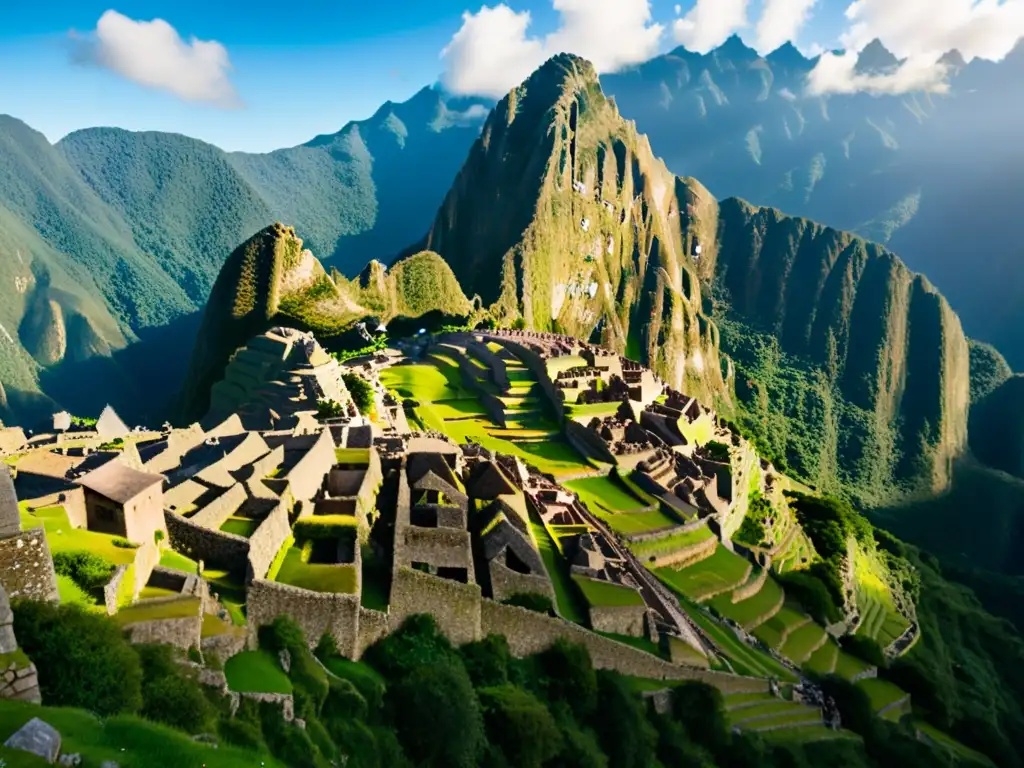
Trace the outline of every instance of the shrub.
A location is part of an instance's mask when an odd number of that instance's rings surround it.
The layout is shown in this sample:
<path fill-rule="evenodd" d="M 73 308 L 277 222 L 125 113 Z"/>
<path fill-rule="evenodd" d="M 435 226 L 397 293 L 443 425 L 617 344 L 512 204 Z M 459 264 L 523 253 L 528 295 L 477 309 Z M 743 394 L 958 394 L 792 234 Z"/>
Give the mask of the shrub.
<path fill-rule="evenodd" d="M 154 533 L 154 541 L 157 545 L 165 539 L 165 534 L 163 530 L 156 530 Z"/>
<path fill-rule="evenodd" d="M 703 448 L 707 457 L 713 461 L 724 463 L 728 463 L 731 461 L 729 448 L 726 444 L 716 441 L 709 441 Z"/>
<path fill-rule="evenodd" d="M 525 320 L 522 316 L 518 316 L 515 320 L 512 325 L 513 330 L 524 330 L 527 328 L 527 324 Z"/>
<path fill-rule="evenodd" d="M 316 415 L 318 419 L 324 419 L 337 418 L 347 416 L 347 409 L 341 403 L 328 399 L 326 400 L 318 400 L 317 405 L 317 410 Z"/>
<path fill-rule="evenodd" d="M 645 768 L 654 763 L 658 739 L 658 735 L 648 720 L 642 702 L 627 686 L 623 677 L 617 673 L 603 670 L 597 673 L 600 704 L 595 711 L 593 723 L 609 762 L 617 768 Z"/>
<path fill-rule="evenodd" d="M 860 635 L 849 635 L 841 638 L 840 642 L 842 647 L 852 654 L 878 667 L 885 667 L 888 663 L 882 648 L 877 641 L 872 638 Z"/>
<path fill-rule="evenodd" d="M 198 682 L 188 669 L 177 662 L 177 650 L 168 645 L 139 645 L 134 648 L 138 654 L 143 674 L 142 694 L 143 700 L 142 714 L 149 719 L 191 733 L 198 733 L 207 730 L 215 718 L 215 711 Z"/>
<path fill-rule="evenodd" d="M 466 670 L 456 658 L 449 657 L 433 664 L 420 666 L 387 687 L 386 700 L 401 743 L 412 760 L 422 766 L 469 768 L 475 766 L 485 747 L 484 728 L 478 700 Z"/>
<path fill-rule="evenodd" d="M 690 740 L 717 753 L 727 744 L 729 732 L 722 694 L 715 688 L 705 683 L 696 682 L 680 685 L 672 691 L 672 709 L 675 719 L 682 724 Z"/>
<path fill-rule="evenodd" d="M 562 736 L 549 710 L 539 699 L 522 689 L 512 685 L 506 684 L 480 690 L 479 695 L 489 741 L 498 746 L 511 765 L 520 768 L 538 768 L 559 753 L 562 745 Z"/>
<path fill-rule="evenodd" d="M 550 764 L 559 768 L 609 768 L 609 762 L 607 757 L 600 748 L 596 735 L 590 729 L 583 729 L 571 720 L 563 725 L 562 730 L 563 746 L 562 750 Z"/>
<path fill-rule="evenodd" d="M 335 719 L 366 719 L 369 709 L 367 701 L 351 681 L 342 679 L 328 678 L 329 690 L 321 713 L 323 720 L 328 721 Z"/>
<path fill-rule="evenodd" d="M 386 637 L 367 650 L 364 660 L 388 679 L 397 679 L 419 667 L 442 662 L 451 658 L 455 652 L 450 643 L 438 629 L 433 617 L 428 614 L 416 614 L 407 618 L 398 631 Z"/>
<path fill-rule="evenodd" d="M 332 634 L 326 631 L 321 637 L 314 652 L 315 656 L 323 662 L 330 658 L 335 657 L 339 655 L 338 646 Z"/>
<path fill-rule="evenodd" d="M 587 649 L 580 645 L 574 644 L 560 638 L 549 649 L 536 656 L 543 677 L 543 682 L 549 701 L 565 703 L 579 720 L 584 720 L 596 709 L 598 694 L 597 678 Z"/>
<path fill-rule="evenodd" d="M 56 573 L 68 577 L 84 590 L 90 592 L 102 589 L 110 580 L 115 570 L 115 566 L 100 556 L 87 551 L 70 551 L 56 553 L 53 558 Z"/>
<path fill-rule="evenodd" d="M 535 593 L 516 593 L 502 602 L 506 604 L 522 607 L 532 611 L 549 615 L 554 615 L 554 609 L 551 599 L 546 595 Z"/>
<path fill-rule="evenodd" d="M 140 546 L 122 537 L 113 537 L 112 544 L 116 547 L 126 549 L 136 549 Z"/>
<path fill-rule="evenodd" d="M 286 723 L 282 717 L 280 705 L 262 701 L 259 706 L 260 721 L 263 735 L 271 753 L 281 761 L 290 766 L 313 766 L 317 764 L 318 751 L 306 730 L 292 723 Z"/>
<path fill-rule="evenodd" d="M 345 373 L 342 378 L 344 383 L 361 415 L 371 419 L 375 419 L 375 401 L 374 390 L 371 384 L 356 373 Z"/>
<path fill-rule="evenodd" d="M 805 571 L 785 573 L 777 577 L 784 587 L 786 594 L 796 599 L 818 623 L 827 625 L 842 619 L 842 612 L 835 602 L 834 595 L 827 584 L 815 574 L 821 574 L 824 570 L 813 567 Z M 824 571 L 825 575 L 831 579 L 832 571 Z"/>
<path fill-rule="evenodd" d="M 36 663 L 42 696 L 49 705 L 85 708 L 101 715 L 138 712 L 142 705 L 142 669 L 138 655 L 125 638 L 117 624 L 103 616 L 86 612 L 78 606 L 19 600 L 14 602 L 14 630 L 22 650 Z"/>
<path fill-rule="evenodd" d="M 511 655 L 506 637 L 497 635 L 489 635 L 482 640 L 463 645 L 459 650 L 463 663 L 475 687 L 479 688 L 499 686 L 507 682 Z"/>

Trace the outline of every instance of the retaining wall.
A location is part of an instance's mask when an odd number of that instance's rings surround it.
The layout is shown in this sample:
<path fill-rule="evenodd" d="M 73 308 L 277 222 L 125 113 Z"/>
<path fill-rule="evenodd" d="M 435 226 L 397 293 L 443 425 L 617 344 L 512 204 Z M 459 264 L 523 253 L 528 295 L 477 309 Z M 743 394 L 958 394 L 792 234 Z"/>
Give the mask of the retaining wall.
<path fill-rule="evenodd" d="M 164 515 L 167 526 L 169 542 L 174 549 L 196 560 L 202 560 L 207 568 L 228 570 L 239 575 L 245 575 L 248 562 L 249 540 L 240 536 L 206 528 L 166 509 Z"/>
<path fill-rule="evenodd" d="M 538 594 L 546 596 L 552 601 L 552 605 L 556 605 L 556 596 L 550 579 L 545 576 L 520 573 L 509 568 L 496 558 L 489 563 L 489 570 L 492 596 L 494 600 L 501 602 L 517 594 Z"/>
<path fill-rule="evenodd" d="M 324 429 L 313 445 L 288 473 L 285 479 L 289 481 L 293 498 L 298 501 L 307 501 L 313 498 L 322 485 L 325 477 L 336 461 L 334 441 L 329 430 Z"/>
<path fill-rule="evenodd" d="M 563 425 L 564 433 L 568 441 L 585 456 L 589 456 L 597 460 L 615 465 L 619 463 L 618 458 L 612 453 L 603 439 L 592 430 L 572 419 L 566 419 Z"/>
<path fill-rule="evenodd" d="M 359 624 L 354 659 L 358 660 L 368 648 L 389 634 L 392 630 L 389 613 L 360 607 L 359 616 Z"/>
<path fill-rule="evenodd" d="M 53 563 L 43 527 L 37 527 L 0 540 L 0 583 L 10 599 L 18 597 L 39 600 L 58 600 L 59 596 Z"/>
<path fill-rule="evenodd" d="M 645 618 L 647 611 L 645 604 L 637 606 L 591 606 L 589 610 L 590 624 L 595 631 L 605 632 L 627 636 L 640 637 L 645 636 Z"/>
<path fill-rule="evenodd" d="M 761 589 L 767 580 L 769 572 L 767 568 L 762 568 L 755 579 L 740 587 L 735 590 L 732 596 L 732 601 L 734 604 L 747 599 L 757 594 Z"/>
<path fill-rule="evenodd" d="M 264 577 L 277 554 L 286 540 L 291 534 L 291 527 L 289 523 L 288 510 L 284 504 L 278 503 L 248 539 L 248 547 L 246 581 L 250 582 L 254 579 Z"/>
<path fill-rule="evenodd" d="M 315 647 L 324 633 L 330 633 L 334 638 L 342 655 L 351 658 L 357 658 L 360 610 L 360 593 L 350 594 L 320 593 L 256 578 L 249 587 L 247 604 L 250 647 L 255 647 L 257 630 L 263 625 L 272 623 L 279 615 L 289 616 L 301 627 L 311 648 Z"/>
<path fill-rule="evenodd" d="M 455 645 L 481 639 L 481 620 L 480 611 L 481 595 L 480 586 L 473 584 L 465 584 L 419 572 L 409 568 L 398 568 L 393 576 L 390 604 L 390 624 L 392 628 L 398 628 L 408 616 L 421 613 L 433 614 L 439 628 Z"/>
<path fill-rule="evenodd" d="M 171 645 L 187 651 L 191 647 L 199 648 L 201 643 L 202 615 L 198 614 L 194 617 L 158 620 L 128 624 L 123 628 L 129 637 L 130 642 L 134 644 L 162 644 Z"/>

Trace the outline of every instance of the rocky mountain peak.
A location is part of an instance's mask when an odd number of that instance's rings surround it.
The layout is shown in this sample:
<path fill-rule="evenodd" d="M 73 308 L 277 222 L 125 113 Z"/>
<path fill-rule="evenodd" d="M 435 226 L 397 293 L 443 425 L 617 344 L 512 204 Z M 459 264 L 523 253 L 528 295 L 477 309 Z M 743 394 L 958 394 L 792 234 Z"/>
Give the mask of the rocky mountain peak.
<path fill-rule="evenodd" d="M 857 73 L 866 75 L 887 73 L 899 67 L 900 61 L 892 52 L 887 49 L 880 39 L 876 38 L 871 42 L 860 52 L 855 69 Z"/>

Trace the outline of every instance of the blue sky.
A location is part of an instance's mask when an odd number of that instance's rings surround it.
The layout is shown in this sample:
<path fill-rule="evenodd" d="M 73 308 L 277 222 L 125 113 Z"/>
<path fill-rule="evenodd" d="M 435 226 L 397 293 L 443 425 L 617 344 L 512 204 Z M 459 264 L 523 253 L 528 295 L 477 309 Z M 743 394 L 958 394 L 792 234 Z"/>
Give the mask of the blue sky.
<path fill-rule="evenodd" d="M 306 141 L 318 134 L 337 131 L 349 120 L 366 118 L 386 99 L 401 100 L 438 79 L 445 65 L 439 54 L 462 25 L 463 11 L 479 12 L 480 0 L 393 0 L 386 2 L 302 0 L 268 3 L 221 0 L 161 2 L 122 0 L 115 5 L 91 0 L 51 0 L 47 2 L 4 2 L 0 14 L 0 110 L 23 120 L 55 141 L 72 130 L 98 125 L 113 125 L 134 130 L 161 130 L 189 134 L 230 150 L 265 151 Z M 232 64 L 228 76 L 242 106 L 229 109 L 180 97 L 171 92 L 138 84 L 107 67 L 74 63 L 72 31 L 88 36 L 109 8 L 133 20 L 165 19 L 186 42 L 193 37 L 220 42 Z M 845 0 L 818 0 L 798 40 L 805 49 L 814 43 L 835 47 L 844 28 Z M 514 12 L 531 12 L 530 35 L 544 35 L 559 29 L 560 17 L 549 0 L 505 0 Z M 666 25 L 657 50 L 666 51 L 677 44 L 670 28 L 676 17 L 676 2 L 651 0 L 651 20 Z M 762 0 L 750 0 L 749 16 L 756 20 Z M 679 9 L 684 16 L 696 0 L 685 0 Z M 740 31 L 746 40 L 754 40 L 752 26 Z M 576 4 L 609 0 L 570 0 Z"/>

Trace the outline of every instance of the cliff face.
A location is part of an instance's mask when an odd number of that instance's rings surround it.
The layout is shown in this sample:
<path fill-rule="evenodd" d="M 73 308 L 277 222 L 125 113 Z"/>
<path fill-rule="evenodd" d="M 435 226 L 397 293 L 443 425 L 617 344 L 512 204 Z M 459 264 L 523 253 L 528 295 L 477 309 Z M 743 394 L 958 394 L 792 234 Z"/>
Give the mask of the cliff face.
<path fill-rule="evenodd" d="M 1024 375 L 1018 374 L 1007 379 L 972 407 L 970 422 L 970 444 L 975 455 L 986 464 L 1019 477 L 1024 477 L 1024 408 L 1021 404 L 1024 400 Z"/>
<path fill-rule="evenodd" d="M 861 417 L 838 425 L 840 468 L 857 480 L 878 487 L 890 481 L 928 491 L 943 489 L 949 483 L 950 462 L 965 449 L 970 392 L 969 351 L 959 320 L 943 297 L 924 278 L 909 271 L 902 262 L 884 248 L 830 228 L 731 198 L 720 205 L 717 250 L 701 263 L 702 275 L 723 287 L 733 312 L 776 337 L 785 353 L 801 358 L 826 375 L 832 390 Z"/>
<path fill-rule="evenodd" d="M 479 294 L 500 321 L 523 317 L 530 328 L 556 331 L 592 339 L 648 363 L 673 386 L 701 395 L 707 402 L 728 394 L 719 363 L 716 329 L 702 311 L 701 290 L 690 254 L 697 243 L 714 243 L 714 200 L 696 181 L 677 179 L 653 154 L 648 143 L 604 95 L 591 64 L 563 54 L 552 59 L 496 106 L 421 247 L 438 252 L 451 266 L 466 292 Z"/>

